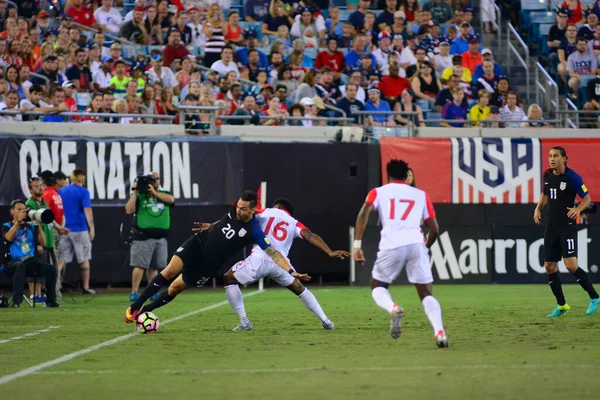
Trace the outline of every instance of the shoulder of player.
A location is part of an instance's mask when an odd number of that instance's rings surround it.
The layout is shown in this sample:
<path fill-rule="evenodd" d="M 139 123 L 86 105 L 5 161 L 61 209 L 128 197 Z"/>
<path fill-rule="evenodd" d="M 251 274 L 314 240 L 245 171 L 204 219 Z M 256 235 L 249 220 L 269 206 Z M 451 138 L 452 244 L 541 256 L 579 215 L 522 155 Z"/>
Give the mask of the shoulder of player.
<path fill-rule="evenodd" d="M 565 175 L 566 175 L 572 180 L 582 181 L 582 177 L 575 171 L 572 169 L 567 167 L 565 171 Z"/>

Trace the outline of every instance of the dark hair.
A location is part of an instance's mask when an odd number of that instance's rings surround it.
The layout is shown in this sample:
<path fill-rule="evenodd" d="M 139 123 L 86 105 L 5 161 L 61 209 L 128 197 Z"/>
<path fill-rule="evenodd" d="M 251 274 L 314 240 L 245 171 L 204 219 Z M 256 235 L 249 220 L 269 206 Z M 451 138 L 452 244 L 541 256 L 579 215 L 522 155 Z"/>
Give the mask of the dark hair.
<path fill-rule="evenodd" d="M 14 210 L 17 204 L 21 204 L 25 205 L 25 201 L 24 201 L 20 199 L 16 199 L 12 201 L 10 206 L 11 210 Z"/>
<path fill-rule="evenodd" d="M 567 155 L 565 148 L 561 146 L 554 146 L 549 150 L 556 150 L 560 152 L 561 156 L 565 158 L 565 165 L 567 165 L 568 156 Z"/>
<path fill-rule="evenodd" d="M 127 64 L 123 61 L 125 60 L 118 60 L 116 61 L 115 61 L 114 65 L 115 67 L 120 64 L 126 65 Z"/>
<path fill-rule="evenodd" d="M 247 56 L 251 55 L 250 54 L 250 53 L 254 53 L 254 52 L 258 54 L 258 50 L 254 48 L 255 49 L 249 49 L 247 53 Z"/>
<path fill-rule="evenodd" d="M 409 169 L 408 163 L 403 160 L 394 159 L 389 161 L 386 168 L 389 179 L 396 180 L 405 181 L 407 177 Z"/>
<path fill-rule="evenodd" d="M 245 190 L 240 197 L 240 200 L 250 202 L 250 204 L 251 208 L 255 208 L 257 205 L 257 192 L 252 190 Z"/>
<path fill-rule="evenodd" d="M 56 183 L 56 175 L 49 170 L 46 170 L 40 173 L 39 176 L 43 181 L 46 186 L 54 186 Z"/>
<path fill-rule="evenodd" d="M 86 51 L 82 48 L 80 47 L 76 49 L 74 53 L 75 55 L 76 56 L 81 53 L 83 53 Z"/>
<path fill-rule="evenodd" d="M 293 205 L 289 199 L 285 198 L 277 198 L 273 204 L 273 208 L 277 205 L 282 206 L 279 208 L 282 208 L 288 212 L 292 217 L 294 213 L 294 209 Z"/>
<path fill-rule="evenodd" d="M 303 105 L 299 103 L 294 103 L 289 107 L 288 112 L 290 116 L 293 116 L 293 111 L 297 109 L 300 110 L 302 116 L 306 115 L 305 114 L 305 110 Z"/>
<path fill-rule="evenodd" d="M 32 185 L 32 183 L 36 181 L 40 181 L 40 178 L 36 176 L 33 177 L 29 179 L 28 188 L 31 189 Z"/>
<path fill-rule="evenodd" d="M 13 89 L 9 90 L 5 95 L 5 97 L 11 94 L 13 94 L 17 96 L 18 98 L 19 96 L 19 95 L 17 91 Z"/>
<path fill-rule="evenodd" d="M 41 85 L 40 85 L 35 84 L 30 87 L 29 92 L 31 93 L 35 92 L 36 93 L 43 93 L 43 89 Z"/>
<path fill-rule="evenodd" d="M 586 39 L 584 38 L 586 37 L 581 36 L 577 36 L 576 39 L 576 43 L 581 42 L 579 41 L 583 41 L 587 43 Z"/>
<path fill-rule="evenodd" d="M 408 170 L 409 171 L 413 173 L 413 181 L 411 185 L 409 186 L 416 187 L 416 180 L 415 175 L 413 169 L 409 167 Z"/>
<path fill-rule="evenodd" d="M 72 171 L 72 175 L 76 177 L 85 176 L 85 172 L 84 170 L 80 168 L 77 168 Z"/>
<path fill-rule="evenodd" d="M 65 175 L 62 171 L 56 171 L 54 174 L 54 178 L 57 180 L 63 180 L 67 179 L 66 173 Z"/>

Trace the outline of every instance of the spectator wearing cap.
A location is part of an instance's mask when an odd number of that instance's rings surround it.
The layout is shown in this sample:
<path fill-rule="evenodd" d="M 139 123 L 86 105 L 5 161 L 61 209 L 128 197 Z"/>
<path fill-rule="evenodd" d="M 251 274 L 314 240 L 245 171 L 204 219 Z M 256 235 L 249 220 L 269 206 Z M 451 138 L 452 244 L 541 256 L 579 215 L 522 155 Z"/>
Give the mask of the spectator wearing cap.
<path fill-rule="evenodd" d="M 321 125 L 323 121 L 314 121 L 309 118 L 313 118 L 318 117 L 318 110 L 316 104 L 312 98 L 308 97 L 305 97 L 295 104 L 300 104 L 304 109 L 304 117 L 307 117 L 301 121 L 301 125 L 305 127 L 309 127 Z M 290 121 L 290 126 L 294 123 Z"/>
<path fill-rule="evenodd" d="M 408 28 L 405 22 L 406 20 L 405 11 L 396 11 L 394 14 L 394 20 L 388 29 L 391 36 L 395 36 L 396 35 L 401 34 L 403 39 L 406 39 L 408 32 Z M 388 30 L 382 30 L 383 33 Z"/>
<path fill-rule="evenodd" d="M 72 0 L 72 6 L 66 9 L 66 13 L 72 17 L 73 21 L 79 24 L 89 27 L 94 28 L 98 28 L 93 12 L 91 9 L 83 6 L 83 0 Z"/>
<path fill-rule="evenodd" d="M 325 21 L 321 15 L 319 19 L 308 7 L 302 7 L 298 9 L 299 17 L 294 22 L 291 28 L 290 33 L 293 39 L 302 39 L 310 47 L 317 47 L 325 44 Z"/>
<path fill-rule="evenodd" d="M 67 78 L 74 83 L 78 91 L 83 92 L 93 91 L 92 81 L 92 77 L 91 72 L 89 68 L 86 64 L 86 57 L 87 59 L 86 51 L 82 48 L 78 48 L 75 52 L 75 62 L 71 67 L 67 69 L 66 74 Z"/>
<path fill-rule="evenodd" d="M 50 84 L 58 83 L 61 84 L 63 83 L 58 73 L 58 60 L 56 56 L 52 54 L 44 56 L 41 70 L 37 70 L 37 74 L 42 76 L 35 76 L 31 78 L 31 82 L 42 86 L 46 86 L 46 81 L 42 77 L 47 78 Z"/>
<path fill-rule="evenodd" d="M 356 114 L 356 111 L 364 111 L 366 110 L 363 102 L 359 101 L 357 98 L 357 94 L 358 86 L 354 83 L 348 83 L 345 88 L 345 93 L 343 97 L 336 103 L 336 107 L 341 109 L 345 112 L 347 116 L 354 119 L 353 125 L 360 126 L 361 118 L 360 114 Z"/>
<path fill-rule="evenodd" d="M 252 22 L 265 22 L 266 19 L 269 12 L 270 2 L 269 0 L 246 0 L 244 3 L 244 11 L 245 21 Z"/>
<path fill-rule="evenodd" d="M 50 17 L 49 13 L 45 9 L 38 12 L 36 19 L 36 23 L 35 28 L 30 30 L 30 38 L 31 36 L 31 30 L 35 30 L 41 35 L 45 35 L 52 29 Z M 39 36 L 38 39 L 39 41 Z"/>
<path fill-rule="evenodd" d="M 446 68 L 452 67 L 452 61 L 453 57 L 450 54 L 450 44 L 446 41 L 442 41 L 438 47 L 439 53 L 434 55 L 434 59 L 436 67 L 436 73 L 440 76 Z"/>
<path fill-rule="evenodd" d="M 178 83 L 174 73 L 170 68 L 163 66 L 163 58 L 162 53 L 158 52 L 151 55 L 151 61 L 152 67 L 146 74 L 148 78 L 148 82 L 151 84 L 155 82 L 161 82 L 163 86 L 172 90 L 175 96 L 178 96 L 180 93 L 179 83 Z"/>
<path fill-rule="evenodd" d="M 334 82 L 334 72 L 328 65 L 319 70 L 319 74 L 320 76 L 318 82 L 314 85 L 317 95 L 329 104 L 335 104 L 336 100 L 339 96 L 339 90 L 338 86 Z"/>
<path fill-rule="evenodd" d="M 103 93 L 109 91 L 110 82 L 112 78 L 111 72 L 113 61 L 110 57 L 102 57 L 102 63 L 101 68 L 95 71 L 92 75 L 92 84 L 94 92 L 99 92 Z"/>
<path fill-rule="evenodd" d="M 129 21 L 125 22 L 121 27 L 120 32 L 120 36 L 125 40 L 133 42 L 137 44 L 149 45 L 151 42 L 150 36 L 147 30 L 144 22 L 144 18 L 145 12 L 144 8 L 136 7 L 133 11 L 133 18 Z"/>
<path fill-rule="evenodd" d="M 385 99 L 391 103 L 395 103 L 403 90 L 410 87 L 409 81 L 405 78 L 399 76 L 400 66 L 396 63 L 390 63 L 389 68 L 389 75 L 382 78 L 378 86 L 381 92 Z"/>
<path fill-rule="evenodd" d="M 356 30 L 362 29 L 364 25 L 364 21 L 366 13 L 371 5 L 371 0 L 359 0 L 357 9 L 349 15 L 349 20 L 352 24 Z"/>
<path fill-rule="evenodd" d="M 249 60 L 249 54 L 250 50 L 256 50 L 259 58 L 258 63 L 258 67 L 264 68 L 268 67 L 269 63 L 268 58 L 263 52 L 258 49 L 258 45 L 257 34 L 253 30 L 249 30 L 245 32 L 244 36 L 247 42 L 246 41 L 247 46 L 239 48 L 235 53 L 235 58 L 238 64 L 238 69 L 248 64 Z"/>
<path fill-rule="evenodd" d="M 480 77 L 484 75 L 483 66 L 483 61 L 489 61 L 493 62 L 494 74 L 497 78 L 503 75 L 501 66 L 497 63 L 494 62 L 493 53 L 489 48 L 486 48 L 481 51 L 482 59 L 482 63 L 476 66 L 473 75 L 473 81 L 477 81 Z"/>
<path fill-rule="evenodd" d="M 126 87 L 127 83 L 132 79 L 125 75 L 126 71 L 126 63 L 122 60 L 116 60 L 114 63 L 114 74 L 111 79 L 109 85 L 110 91 L 119 96 L 124 96 L 126 92 Z"/>
<path fill-rule="evenodd" d="M 208 16 L 203 22 L 203 29 L 206 39 L 206 44 L 203 61 L 205 66 L 210 67 L 222 57 L 222 54 L 225 50 L 225 38 L 228 34 L 228 27 L 224 20 L 222 12 L 217 4 L 212 4 L 208 10 Z"/>
<path fill-rule="evenodd" d="M 415 53 L 417 48 L 417 37 L 412 33 L 407 34 L 407 45 L 402 50 L 400 54 L 400 66 L 405 69 L 412 65 L 416 64 L 417 61 Z"/>
<path fill-rule="evenodd" d="M 70 81 L 65 81 L 62 85 L 64 92 L 65 97 L 64 98 L 64 104 L 66 104 L 68 112 L 78 112 L 77 102 L 74 97 L 75 89 L 75 84 Z"/>
<path fill-rule="evenodd" d="M 432 20 L 440 24 L 450 24 L 453 20 L 454 12 L 452 8 L 449 4 L 442 0 L 431 0 L 423 5 L 423 10 L 431 12 Z"/>
<path fill-rule="evenodd" d="M 479 50 L 480 46 L 479 40 L 473 37 L 469 42 L 468 46 L 468 50 L 462 54 L 462 67 L 469 69 L 472 74 L 474 74 L 476 66 L 482 63 L 482 55 Z"/>
<path fill-rule="evenodd" d="M 452 74 L 447 81 L 447 88 L 443 89 L 437 94 L 436 99 L 434 104 L 436 108 L 436 112 L 441 113 L 445 104 L 453 101 L 452 90 L 457 87 L 460 87 L 460 78 L 458 75 Z M 468 103 L 467 98 L 463 96 L 462 102 L 465 108 L 468 108 Z"/>
<path fill-rule="evenodd" d="M 192 38 L 191 45 L 195 48 L 204 48 L 206 43 L 206 35 L 204 32 L 202 24 L 202 17 L 197 7 L 193 6 L 188 9 L 189 20 L 188 25 L 192 32 Z"/>
<path fill-rule="evenodd" d="M 340 79 L 339 78 L 340 74 L 344 72 L 345 64 L 345 60 L 343 52 L 339 51 L 337 47 L 338 45 L 337 39 L 330 37 L 327 42 L 327 49 L 318 53 L 315 62 L 315 68 L 320 70 L 326 67 L 330 68 L 335 75 L 336 80 Z"/>
<path fill-rule="evenodd" d="M 123 23 L 123 19 L 120 12 L 115 8 L 113 7 L 114 3 L 114 0 L 103 0 L 101 6 L 94 11 L 93 15 L 99 28 L 106 31 L 116 34 L 120 32 L 120 28 Z"/>
<path fill-rule="evenodd" d="M 353 68 L 361 67 L 360 62 L 363 55 L 367 55 L 371 57 L 372 65 L 378 65 L 373 54 L 369 53 L 364 50 L 367 43 L 365 35 L 360 34 L 356 36 L 354 44 L 353 49 L 346 54 L 345 58 L 345 62 L 346 70 L 349 71 Z"/>
<path fill-rule="evenodd" d="M 376 23 L 380 31 L 389 30 L 395 22 L 395 15 L 398 8 L 398 4 L 397 0 L 385 0 L 385 9 L 377 16 Z M 403 25 L 406 18 L 405 13 L 403 12 L 398 16 L 403 15 L 402 21 Z"/>
<path fill-rule="evenodd" d="M 162 53 L 163 59 L 163 65 L 168 68 L 169 68 L 175 59 L 182 59 L 186 57 L 190 54 L 188 50 L 185 45 L 181 44 L 181 32 L 176 29 L 171 29 L 168 34 L 167 45 L 163 49 Z M 191 30 L 190 33 L 191 36 Z"/>
<path fill-rule="evenodd" d="M 469 50 L 469 44 L 477 42 L 479 51 L 483 50 L 482 49 L 481 44 L 479 40 L 476 36 L 471 35 L 470 31 L 471 25 L 463 21 L 460 28 L 460 35 L 452 42 L 450 52 L 452 54 L 462 54 Z"/>
<path fill-rule="evenodd" d="M 381 91 L 377 88 L 374 87 L 367 90 L 368 100 L 365 104 L 366 111 L 370 111 L 381 112 L 389 111 L 391 114 L 375 114 L 369 115 L 369 121 L 372 126 L 395 126 L 395 124 L 389 103 L 386 101 L 381 99 Z"/>

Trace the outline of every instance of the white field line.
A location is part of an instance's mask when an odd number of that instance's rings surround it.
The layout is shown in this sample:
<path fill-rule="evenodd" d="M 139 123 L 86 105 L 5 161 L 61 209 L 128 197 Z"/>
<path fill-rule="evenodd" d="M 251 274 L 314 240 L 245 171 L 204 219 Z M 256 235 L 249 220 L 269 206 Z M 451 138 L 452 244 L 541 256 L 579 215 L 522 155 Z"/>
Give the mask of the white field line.
<path fill-rule="evenodd" d="M 27 333 L 7 339 L 4 339 L 0 340 L 0 344 L 8 343 L 15 340 L 19 340 L 28 337 L 39 335 L 39 334 L 48 332 L 53 329 L 57 329 L 61 327 L 59 326 L 49 326 L 48 328 L 39 330 L 33 332 Z"/>
<path fill-rule="evenodd" d="M 510 365 L 457 365 L 445 366 L 441 365 L 394 367 L 369 367 L 347 368 L 330 368 L 323 366 L 288 368 L 248 369 L 228 369 L 218 370 L 212 369 L 190 370 L 161 370 L 160 374 L 191 375 L 242 374 L 240 373 L 255 374 L 289 373 L 300 372 L 314 372 L 318 371 L 327 372 L 349 372 L 356 371 L 360 372 L 371 371 L 416 371 L 439 370 L 463 370 L 486 369 L 500 370 L 503 369 L 539 369 L 572 368 L 581 369 L 596 368 L 600 367 L 600 365 L 581 364 L 577 365 L 537 364 L 512 364 Z M 147 374 L 147 371 L 115 370 L 67 370 L 63 371 L 57 371 L 37 372 L 34 374 L 43 375 L 95 375 L 124 374 Z"/>
<path fill-rule="evenodd" d="M 22 370 L 13 374 L 7 375 L 0 377 L 0 385 L 8 383 L 12 381 L 35 373 L 46 368 L 66 362 L 78 357 L 92 352 L 127 340 L 139 334 L 137 331 L 136 331 L 98 344 L 63 356 Z M 217 308 L 224 305 L 229 304 L 227 300 L 190 312 L 186 313 L 162 322 L 161 325 L 165 325 L 197 314 Z M 254 291 L 243 296 L 248 297 L 264 292 L 262 291 Z"/>

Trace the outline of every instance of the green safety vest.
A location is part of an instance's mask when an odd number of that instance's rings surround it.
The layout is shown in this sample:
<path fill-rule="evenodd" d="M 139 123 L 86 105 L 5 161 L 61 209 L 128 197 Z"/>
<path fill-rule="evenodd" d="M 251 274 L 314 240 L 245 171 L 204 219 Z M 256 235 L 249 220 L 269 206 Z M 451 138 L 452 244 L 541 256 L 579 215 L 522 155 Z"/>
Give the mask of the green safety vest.
<path fill-rule="evenodd" d="M 142 233 L 149 237 L 156 238 L 162 238 L 167 236 L 170 228 L 170 211 L 171 205 L 166 204 L 156 198 L 152 198 L 149 194 L 139 194 L 138 192 L 137 197 L 136 210 L 134 224 Z M 161 193 L 169 193 L 167 190 L 160 190 Z"/>
<path fill-rule="evenodd" d="M 41 228 L 45 235 L 46 239 L 46 243 L 44 248 L 50 249 L 54 249 L 54 236 L 53 223 L 49 224 L 40 224 Z M 43 199 L 41 205 L 36 201 L 32 198 L 30 198 L 25 203 L 26 207 L 36 210 L 43 208 L 49 208 Z"/>

